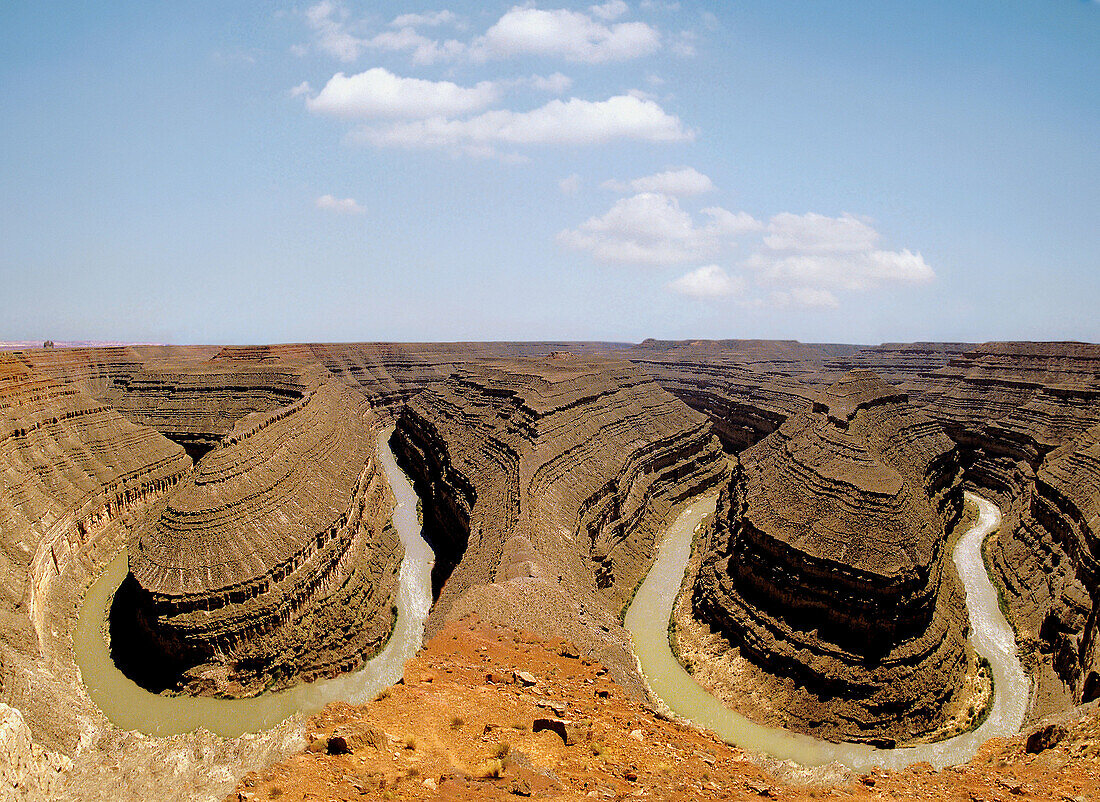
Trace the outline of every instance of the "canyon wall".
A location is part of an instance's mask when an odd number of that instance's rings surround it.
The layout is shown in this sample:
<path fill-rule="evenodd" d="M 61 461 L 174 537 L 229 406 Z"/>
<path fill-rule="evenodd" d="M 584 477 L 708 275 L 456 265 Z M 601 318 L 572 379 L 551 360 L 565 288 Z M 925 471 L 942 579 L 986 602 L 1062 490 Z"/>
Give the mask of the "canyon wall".
<path fill-rule="evenodd" d="M 412 477 L 423 502 L 425 534 L 436 550 L 435 589 L 438 597 L 428 628 L 434 632 L 446 617 L 475 611 L 484 617 L 514 617 L 539 631 L 563 633 L 587 648 L 612 651 L 621 678 L 637 684 L 618 617 L 654 558 L 655 536 L 675 505 L 715 485 L 727 470 L 724 457 L 704 418 L 661 390 L 648 376 L 626 362 L 560 355 L 551 359 L 490 361 L 458 369 L 446 382 L 413 398 L 401 416 L 393 440 L 397 456 Z"/>
<path fill-rule="evenodd" d="M 181 481 L 192 466 L 183 449 L 152 430 L 135 425 L 104 404 L 32 367 L 20 354 L 0 354 L 0 648 L 2 667 L 1 701 L 23 710 L 33 733 L 51 748 L 72 747 L 82 732 L 80 716 L 93 716 L 72 662 L 69 629 L 78 609 L 80 596 L 101 565 L 118 551 L 126 534 L 147 507 Z"/>

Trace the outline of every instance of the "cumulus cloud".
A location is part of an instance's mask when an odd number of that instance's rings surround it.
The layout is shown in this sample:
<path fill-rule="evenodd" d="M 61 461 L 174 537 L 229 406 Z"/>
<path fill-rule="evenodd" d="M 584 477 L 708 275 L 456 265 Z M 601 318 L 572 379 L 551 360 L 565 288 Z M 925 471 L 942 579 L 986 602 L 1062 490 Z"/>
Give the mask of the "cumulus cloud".
<path fill-rule="evenodd" d="M 598 262 L 661 267 L 711 259 L 737 241 L 749 245 L 748 255 L 730 266 L 706 264 L 665 285 L 669 291 L 697 298 L 739 297 L 737 302 L 748 306 L 796 307 L 829 309 L 840 307 L 841 294 L 865 292 L 881 287 L 925 284 L 934 280 L 936 274 L 920 254 L 907 249 L 892 251 L 879 248 L 880 235 L 869 220 L 848 214 L 833 217 L 812 213 L 801 215 L 786 213 L 776 214 L 765 225 L 748 213 L 713 206 L 702 209 L 699 223 L 670 192 L 684 187 L 672 177 L 684 171 L 667 171 L 630 182 L 628 188 L 664 188 L 665 192 L 649 191 L 618 199 L 606 213 L 591 217 L 573 229 L 562 230 L 556 238 L 562 247 L 588 252 Z M 698 173 L 683 185 L 702 189 L 706 177 Z M 746 292 L 751 283 L 759 294 Z M 624 185 L 611 182 L 617 190 Z"/>
<path fill-rule="evenodd" d="M 363 42 L 365 46 L 381 50 L 395 52 L 406 51 L 410 52 L 413 63 L 427 65 L 456 59 L 466 52 L 467 46 L 458 40 L 451 39 L 444 41 L 433 40 L 421 34 L 411 27 L 405 27 L 394 31 L 384 31 Z"/>
<path fill-rule="evenodd" d="M 660 32 L 643 22 L 625 22 L 606 24 L 585 13 L 566 9 L 549 10 L 516 6 L 511 9 L 471 45 L 471 55 L 476 59 L 505 58 L 523 55 L 556 56 L 572 62 L 597 63 L 630 59 L 654 53 L 660 47 Z M 612 2 L 590 8 L 606 21 L 620 6 Z"/>
<path fill-rule="evenodd" d="M 334 75 L 317 95 L 306 99 L 306 104 L 311 112 L 350 119 L 448 118 L 481 110 L 497 101 L 501 95 L 500 86 L 492 82 L 484 81 L 467 88 L 448 81 L 434 81 L 398 76 L 381 67 L 349 76 L 341 72 Z"/>
<path fill-rule="evenodd" d="M 670 282 L 665 286 L 672 292 L 700 299 L 715 299 L 740 295 L 744 292 L 746 282 L 742 276 L 731 276 L 721 267 L 713 264 L 698 268 Z"/>
<path fill-rule="evenodd" d="M 579 175 L 575 173 L 567 177 L 560 180 L 558 183 L 560 189 L 563 194 L 570 196 L 576 195 L 579 191 L 581 187 L 582 181 Z"/>
<path fill-rule="evenodd" d="M 494 145 L 595 145 L 623 139 L 656 142 L 684 141 L 693 138 L 693 132 L 685 128 L 677 116 L 668 114 L 655 102 L 627 96 L 613 96 L 605 101 L 590 101 L 574 98 L 563 100 L 556 99 L 530 111 L 493 110 L 465 119 L 449 119 L 439 116 L 386 126 L 362 128 L 353 135 L 354 139 L 371 145 L 416 148 L 455 148 L 468 152 L 488 154 Z"/>
<path fill-rule="evenodd" d="M 681 208 L 676 198 L 656 193 L 641 193 L 617 201 L 606 214 L 589 218 L 576 229 L 559 232 L 558 239 L 560 244 L 571 249 L 590 252 L 595 259 L 602 262 L 656 266 L 679 264 L 709 256 L 719 251 L 725 243 L 739 234 L 759 227 L 759 223 L 745 213 L 735 214 L 719 207 L 710 207 L 702 211 L 707 220 L 699 226 L 690 214 Z"/>
<path fill-rule="evenodd" d="M 366 36 L 359 33 L 364 23 L 352 21 L 346 8 L 335 0 L 322 0 L 304 11 L 307 24 L 313 33 L 313 44 L 315 48 L 346 63 L 354 62 L 368 49 L 410 52 L 414 64 L 429 64 L 457 58 L 466 52 L 466 45 L 458 40 L 436 41 L 421 34 L 414 29 L 421 26 L 436 26 L 456 22 L 456 16 L 450 11 L 429 12 L 422 14 L 405 14 L 397 17 L 389 25 L 398 30 L 384 31 L 373 36 Z"/>
<path fill-rule="evenodd" d="M 527 81 L 528 84 L 537 90 L 547 92 L 554 94 L 561 94 L 568 90 L 572 85 L 572 79 L 558 71 L 548 76 L 533 75 Z"/>
<path fill-rule="evenodd" d="M 762 283 L 783 284 L 830 290 L 862 291 L 886 284 L 925 284 L 935 279 L 935 273 L 920 254 L 909 250 L 889 251 L 877 248 L 879 234 L 868 221 L 848 214 L 833 218 L 813 213 L 801 215 L 782 213 L 770 219 L 762 246 L 746 262 L 747 267 L 757 272 Z"/>
<path fill-rule="evenodd" d="M 354 198 L 348 198 L 340 199 L 330 194 L 325 194 L 316 199 L 315 204 L 318 209 L 329 211 L 340 214 L 360 214 L 365 212 L 365 208 L 360 205 Z"/>
<path fill-rule="evenodd" d="M 625 182 L 610 180 L 603 183 L 602 187 L 618 192 L 650 192 L 683 197 L 714 191 L 715 186 L 709 177 L 690 167 L 669 170 Z"/>

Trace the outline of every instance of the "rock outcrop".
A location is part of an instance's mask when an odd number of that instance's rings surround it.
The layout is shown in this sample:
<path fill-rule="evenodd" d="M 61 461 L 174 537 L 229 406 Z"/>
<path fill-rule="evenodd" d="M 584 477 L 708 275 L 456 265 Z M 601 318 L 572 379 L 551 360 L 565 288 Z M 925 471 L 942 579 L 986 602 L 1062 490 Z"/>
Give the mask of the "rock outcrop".
<path fill-rule="evenodd" d="M 932 731 L 942 723 L 947 704 L 960 689 L 966 670 L 966 616 L 957 580 L 945 566 L 945 533 L 961 513 L 960 465 L 956 448 L 936 423 L 908 405 L 905 394 L 866 371 L 854 371 L 820 395 L 811 408 L 789 418 L 774 433 L 741 454 L 741 465 L 722 494 L 715 523 L 702 544 L 703 558 L 692 592 L 693 615 L 721 634 L 757 669 L 786 725 L 828 737 L 877 740 L 909 737 Z"/>
<path fill-rule="evenodd" d="M 626 362 L 580 358 L 565 354 L 549 359 L 488 362 L 460 369 L 441 386 L 413 398 L 401 417 L 393 440 L 396 453 L 413 479 L 424 505 L 425 534 L 436 550 L 435 588 L 439 597 L 428 628 L 434 631 L 447 615 L 473 611 L 485 616 L 514 616 L 538 630 L 569 635 L 591 649 L 614 648 L 623 678 L 631 672 L 618 615 L 653 560 L 656 534 L 672 507 L 720 481 L 727 467 L 706 420 L 660 389 L 649 377 Z"/>
<path fill-rule="evenodd" d="M 375 441 L 379 424 L 362 394 L 333 378 L 311 388 L 289 406 L 243 417 L 148 520 L 129 540 L 130 574 L 117 595 L 112 615 L 113 655 L 125 670 L 148 687 L 184 689 L 192 693 L 242 696 L 354 668 L 386 639 L 395 620 L 391 599 L 403 550 L 389 519 L 394 501 L 377 459 Z"/>

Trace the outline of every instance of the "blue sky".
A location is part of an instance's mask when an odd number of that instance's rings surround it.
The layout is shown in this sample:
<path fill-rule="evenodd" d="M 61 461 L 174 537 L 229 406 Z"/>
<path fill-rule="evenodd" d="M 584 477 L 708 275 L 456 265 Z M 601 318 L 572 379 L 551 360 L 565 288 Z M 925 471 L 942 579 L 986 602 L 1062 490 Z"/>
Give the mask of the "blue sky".
<path fill-rule="evenodd" d="M 760 337 L 826 341 L 1100 339 L 1100 3 L 1082 0 L 1019 2 L 760 2 L 446 3 L 435 5 L 331 0 L 296 4 L 229 2 L 3 3 L 0 16 L 0 340 L 47 338 L 181 342 Z"/>

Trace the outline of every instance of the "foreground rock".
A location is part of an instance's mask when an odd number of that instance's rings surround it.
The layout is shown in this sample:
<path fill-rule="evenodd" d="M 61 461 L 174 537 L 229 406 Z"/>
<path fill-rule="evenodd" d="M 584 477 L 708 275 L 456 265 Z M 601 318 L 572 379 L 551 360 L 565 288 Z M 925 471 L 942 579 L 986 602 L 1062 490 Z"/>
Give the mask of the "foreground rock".
<path fill-rule="evenodd" d="M 969 764 L 938 772 L 921 763 L 899 772 L 875 770 L 857 776 L 835 766 L 809 770 L 759 759 L 686 725 L 656 717 L 610 681 L 601 664 L 570 656 L 576 649 L 557 640 L 540 639 L 528 633 L 465 621 L 449 623 L 407 667 L 404 680 L 365 706 L 331 705 L 309 722 L 310 741 L 319 746 L 246 776 L 226 800 L 385 799 L 513 800 L 527 798 L 562 799 L 760 800 L 875 799 L 952 801 L 1027 799 L 1054 802 L 1095 799 L 1100 793 L 1095 767 L 1100 755 L 1100 718 L 1094 710 L 1063 726 L 1064 736 L 1037 755 L 1027 752 L 1027 735 L 988 743 Z M 509 675 L 526 670 L 539 678 L 536 688 L 485 685 L 485 674 Z M 538 728 L 537 721 L 558 719 L 583 724 L 583 732 L 570 744 L 553 728 Z"/>
<path fill-rule="evenodd" d="M 933 732 L 949 717 L 967 671 L 966 615 L 957 578 L 946 567 L 945 532 L 953 528 L 961 509 L 960 468 L 957 451 L 938 425 L 909 406 L 905 395 L 868 371 L 854 371 L 819 397 L 811 409 L 790 418 L 774 433 L 741 455 L 741 466 L 721 496 L 716 521 L 701 545 L 702 561 L 691 596 L 693 615 L 724 637 L 745 663 L 717 682 L 730 685 L 723 696 L 767 697 L 745 712 L 759 716 L 761 703 L 769 709 L 766 719 L 822 737 L 888 742 Z"/>
<path fill-rule="evenodd" d="M 628 363 L 563 355 L 555 359 L 487 362 L 457 371 L 447 382 L 414 398 L 399 421 L 393 442 L 423 500 L 425 535 L 437 553 L 433 578 L 438 598 L 428 628 L 434 632 L 447 616 L 476 612 L 486 618 L 520 624 L 535 631 L 568 636 L 586 649 L 614 651 L 612 663 L 621 678 L 638 681 L 618 617 L 652 561 L 655 537 L 673 507 L 718 482 L 726 470 L 723 456 L 705 421 Z"/>

